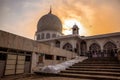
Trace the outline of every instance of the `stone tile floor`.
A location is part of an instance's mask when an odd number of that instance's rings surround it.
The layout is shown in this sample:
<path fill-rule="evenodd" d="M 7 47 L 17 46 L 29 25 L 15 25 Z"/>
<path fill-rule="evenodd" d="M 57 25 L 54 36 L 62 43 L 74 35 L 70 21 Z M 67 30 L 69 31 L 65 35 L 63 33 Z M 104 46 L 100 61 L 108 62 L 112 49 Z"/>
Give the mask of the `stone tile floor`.
<path fill-rule="evenodd" d="M 45 76 L 31 75 L 26 75 L 28 76 L 22 75 L 16 75 L 18 76 L 13 75 L 11 76 L 7 76 L 3 78 L 0 79 L 1 80 L 91 80 L 89 79 L 83 79 L 75 78 L 61 77 L 56 77 L 58 76 L 54 77 L 51 76 L 47 77 L 49 76 Z"/>
<path fill-rule="evenodd" d="M 71 78 L 59 77 L 41 77 L 37 78 L 29 78 L 17 79 L 18 80 L 81 80 L 81 79 Z M 86 79 L 84 79 L 84 80 L 85 80 Z M 82 80 L 83 80 L 83 79 L 82 79 Z"/>

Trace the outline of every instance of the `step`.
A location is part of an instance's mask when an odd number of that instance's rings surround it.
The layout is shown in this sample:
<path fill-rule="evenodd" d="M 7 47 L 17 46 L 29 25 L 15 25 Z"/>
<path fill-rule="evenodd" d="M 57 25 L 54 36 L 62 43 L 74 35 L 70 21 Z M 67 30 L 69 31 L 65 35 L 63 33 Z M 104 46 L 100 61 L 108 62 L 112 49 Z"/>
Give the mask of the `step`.
<path fill-rule="evenodd" d="M 93 74 L 100 75 L 107 75 L 116 76 L 120 76 L 120 73 L 118 72 L 111 72 L 101 71 L 103 72 L 95 71 L 79 71 L 67 70 L 63 70 L 65 71 L 61 71 L 61 73 L 70 73 L 75 74 L 73 73 L 78 74 L 88 74 L 95 75 Z"/>
<path fill-rule="evenodd" d="M 101 57 L 103 58 L 98 57 L 94 58 L 89 58 L 83 61 L 92 60 L 110 60 L 117 61 L 118 60 L 117 57 L 113 58 L 111 57 L 107 58 L 109 57 L 105 58 Z"/>
<path fill-rule="evenodd" d="M 116 63 L 94 63 L 88 62 L 90 63 L 75 63 L 79 65 L 80 64 L 84 64 L 82 65 L 87 64 L 116 64 L 120 65 L 120 64 Z"/>
<path fill-rule="evenodd" d="M 64 77 L 74 78 L 87 79 L 95 79 L 99 80 L 97 79 L 101 80 L 105 79 L 110 80 L 120 80 L 120 77 L 119 76 L 115 77 L 117 76 L 112 76 L 106 75 L 108 76 L 102 75 L 97 75 L 83 74 L 75 74 L 61 73 L 57 73 L 59 74 L 53 73 L 48 73 L 38 72 L 34 72 L 37 74 L 47 76 L 51 76 Z"/>
<path fill-rule="evenodd" d="M 83 61 L 78 63 L 90 62 L 106 62 L 110 63 L 108 62 L 114 63 L 118 63 L 118 61 L 108 61 L 102 60 L 104 61 L 99 60 L 95 60 L 91 61 L 87 60 L 88 61 Z"/>
<path fill-rule="evenodd" d="M 72 66 L 119 66 L 120 68 L 120 64 L 81 64 L 83 63 L 79 64 L 77 63 Z"/>
<path fill-rule="evenodd" d="M 87 59 L 82 62 L 89 61 L 109 61 L 107 62 L 111 61 L 116 62 L 119 60 L 115 59 Z"/>
<path fill-rule="evenodd" d="M 118 64 L 118 62 L 92 62 L 88 61 L 90 62 L 82 62 L 77 64 L 82 64 L 80 63 L 85 64 Z"/>
<path fill-rule="evenodd" d="M 120 67 L 118 66 L 72 66 L 68 68 L 92 68 L 99 69 L 97 68 L 102 69 L 120 69 Z"/>
<path fill-rule="evenodd" d="M 120 72 L 120 69 L 101 69 L 89 68 L 68 68 L 65 70 L 69 70 L 80 71 L 96 71 L 103 72 L 101 71 L 113 72 Z"/>
<path fill-rule="evenodd" d="M 99 80 L 97 79 L 104 80 L 102 79 L 115 80 L 120 80 L 120 76 L 115 77 L 117 76 L 112 76 L 106 75 L 108 76 L 104 75 L 97 75 L 83 74 L 73 74 L 63 73 L 58 74 L 61 76 L 68 77 L 81 78 L 95 79 Z"/>
<path fill-rule="evenodd" d="M 41 76 L 45 76 L 50 77 L 48 76 L 53 77 L 61 77 L 74 78 L 78 78 L 79 79 L 80 78 L 80 80 L 91 80 L 91 79 L 83 77 L 76 77 L 72 76 L 66 75 L 59 73 L 58 74 L 54 73 L 48 73 L 38 72 L 34 72 L 35 74 L 39 76 L 40 75 Z"/>

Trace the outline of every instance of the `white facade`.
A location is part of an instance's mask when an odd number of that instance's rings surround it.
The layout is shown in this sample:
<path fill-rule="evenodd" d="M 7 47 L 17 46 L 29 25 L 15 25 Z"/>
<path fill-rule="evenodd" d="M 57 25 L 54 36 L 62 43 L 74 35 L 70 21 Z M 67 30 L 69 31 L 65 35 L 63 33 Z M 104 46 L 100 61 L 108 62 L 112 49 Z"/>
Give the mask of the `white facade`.
<path fill-rule="evenodd" d="M 57 47 L 71 51 L 76 53 L 80 55 L 87 55 L 88 57 L 88 53 L 90 54 L 99 53 L 100 55 L 106 53 L 106 54 L 111 53 L 110 55 L 112 55 L 116 56 L 118 48 L 120 48 L 120 33 L 118 32 L 119 33 L 114 33 L 101 35 L 91 36 L 86 37 L 82 37 L 78 35 L 73 35 L 61 36 L 57 38 L 50 39 L 44 40 L 39 40 L 39 42 L 40 42 L 51 45 L 52 46 Z M 58 42 L 59 40 L 59 46 L 56 46 L 56 42 Z M 68 44 L 68 47 L 65 47 L 63 46 L 67 46 Z M 72 47 L 69 47 L 70 46 Z M 112 54 L 113 53 L 115 54 Z"/>

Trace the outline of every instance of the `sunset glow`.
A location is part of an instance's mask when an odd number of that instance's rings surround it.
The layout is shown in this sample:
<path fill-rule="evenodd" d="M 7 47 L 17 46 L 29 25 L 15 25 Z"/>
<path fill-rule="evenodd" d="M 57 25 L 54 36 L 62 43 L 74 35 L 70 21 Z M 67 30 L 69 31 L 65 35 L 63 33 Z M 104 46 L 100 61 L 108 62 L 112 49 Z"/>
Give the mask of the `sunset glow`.
<path fill-rule="evenodd" d="M 81 34 L 85 34 L 86 31 L 85 30 L 83 25 L 81 24 L 83 23 L 79 23 L 81 22 L 75 19 L 66 19 L 63 24 L 63 33 L 67 35 L 68 34 L 72 34 L 72 29 L 73 25 L 75 25 L 76 24 L 79 28 L 79 33 Z"/>
<path fill-rule="evenodd" d="M 59 18 L 62 22 L 63 26 L 63 33 L 67 35 L 72 34 L 71 29 L 74 24 L 77 24 L 80 29 L 80 35 L 90 36 L 94 35 L 105 34 L 109 33 L 120 32 L 120 0 L 0 0 L 0 30 L 2 30 L 16 34 L 22 36 L 27 37 L 33 39 L 34 37 L 34 35 L 37 29 L 37 23 L 42 16 L 48 14 L 48 13 L 50 9 L 50 4 L 52 7 L 52 14 L 53 14 L 59 17 Z"/>

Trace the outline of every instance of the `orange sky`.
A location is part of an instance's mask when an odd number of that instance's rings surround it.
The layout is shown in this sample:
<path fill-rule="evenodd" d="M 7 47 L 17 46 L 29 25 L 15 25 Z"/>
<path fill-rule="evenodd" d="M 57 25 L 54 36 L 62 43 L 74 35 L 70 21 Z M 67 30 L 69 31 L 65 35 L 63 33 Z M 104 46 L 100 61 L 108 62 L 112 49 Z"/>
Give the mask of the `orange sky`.
<path fill-rule="evenodd" d="M 80 31 L 80 35 L 88 36 L 92 35 L 109 33 L 116 32 L 120 32 L 120 10 L 120 0 L 0 0 L 0 29 L 6 31 L 19 35 L 27 37 L 33 39 L 37 26 L 36 28 L 37 23 L 41 16 L 42 16 L 48 13 L 50 5 L 52 6 L 52 13 L 58 16 L 61 20 L 63 24 L 63 33 L 68 34 L 70 34 L 71 31 L 70 26 L 66 26 L 64 25 L 66 20 L 72 20 L 74 19 L 78 21 L 83 25 L 84 31 L 81 30 L 83 30 L 79 25 Z"/>

